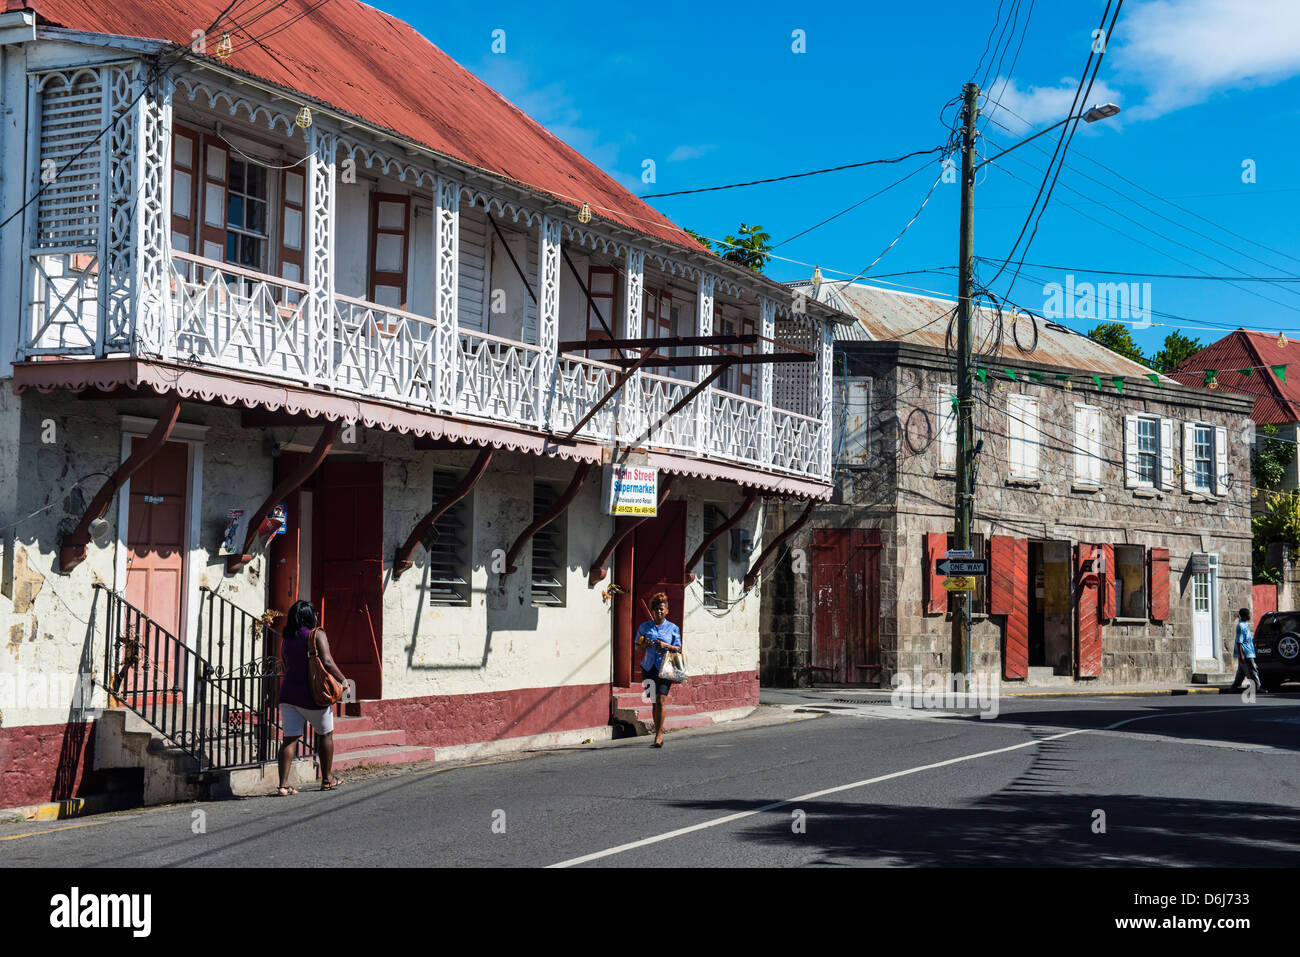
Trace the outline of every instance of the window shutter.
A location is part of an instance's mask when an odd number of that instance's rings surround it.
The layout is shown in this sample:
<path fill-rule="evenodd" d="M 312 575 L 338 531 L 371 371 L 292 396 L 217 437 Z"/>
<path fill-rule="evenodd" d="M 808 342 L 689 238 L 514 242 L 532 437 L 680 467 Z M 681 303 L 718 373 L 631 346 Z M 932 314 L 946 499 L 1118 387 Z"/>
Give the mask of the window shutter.
<path fill-rule="evenodd" d="M 1098 546 L 1103 569 L 1100 575 L 1101 601 L 1101 618 L 1109 620 L 1116 618 L 1117 608 L 1116 591 L 1115 586 L 1116 578 L 1114 565 L 1115 559 L 1114 547 L 1111 543 Z"/>
<path fill-rule="evenodd" d="M 1139 482 L 1138 455 L 1138 417 L 1134 415 L 1127 415 L 1124 419 L 1124 483 L 1126 488 L 1136 488 Z"/>
<path fill-rule="evenodd" d="M 1191 423 L 1184 423 L 1182 427 L 1182 440 L 1183 444 L 1182 453 L 1183 489 L 1189 492 L 1195 490 L 1195 425 Z"/>
<path fill-rule="evenodd" d="M 847 400 L 844 459 L 848 464 L 865 465 L 869 462 L 869 428 L 872 378 L 850 378 L 847 384 Z"/>
<path fill-rule="evenodd" d="M 431 606 L 448 605 L 468 606 L 471 601 L 471 579 L 470 542 L 472 536 L 471 517 L 471 495 L 466 495 L 441 514 L 424 540 L 429 562 L 428 585 Z M 455 474 L 435 471 L 432 476 L 432 501 L 435 506 L 444 501 L 461 479 Z"/>
<path fill-rule="evenodd" d="M 305 177 L 300 167 L 283 171 L 281 190 L 280 244 L 278 257 L 281 277 L 292 282 L 303 282 L 305 219 Z"/>
<path fill-rule="evenodd" d="M 194 247 L 194 234 L 196 214 L 199 198 L 195 188 L 199 154 L 200 136 L 196 131 L 180 126 L 173 126 L 172 163 L 172 248 L 182 252 L 191 252 Z"/>
<path fill-rule="evenodd" d="M 1077 677 L 1099 677 L 1101 672 L 1102 650 L 1100 623 L 1098 617 L 1098 585 L 1095 580 L 1092 584 L 1085 583 L 1085 567 L 1088 561 L 1096 558 L 1096 546 L 1081 543 L 1075 546 L 1077 595 L 1076 614 L 1077 658 Z"/>
<path fill-rule="evenodd" d="M 376 192 L 372 196 L 370 256 L 371 262 L 370 301 L 394 308 L 405 309 L 407 302 L 407 260 L 410 215 L 409 196 Z"/>
<path fill-rule="evenodd" d="M 1169 550 L 1165 548 L 1150 548 L 1148 556 L 1150 584 L 1148 592 L 1150 599 L 1150 619 L 1157 621 L 1166 621 L 1169 616 L 1170 593 L 1169 584 Z"/>
<path fill-rule="evenodd" d="M 44 84 L 40 94 L 39 169 L 47 162 L 51 163 L 58 176 L 46 185 L 36 201 L 36 247 L 43 249 L 93 253 L 98 246 L 100 211 L 103 188 L 101 169 L 102 151 L 109 137 L 101 137 L 103 84 L 99 70 L 83 69 L 69 77 L 62 73 L 52 73 L 37 81 Z"/>
<path fill-rule="evenodd" d="M 1028 540 L 1005 536 L 993 536 L 990 541 L 989 615 L 1006 615 L 1004 630 L 1003 677 L 1009 679 L 1027 677 L 1029 585 L 1028 564 Z"/>
<path fill-rule="evenodd" d="M 925 614 L 944 614 L 947 609 L 947 593 L 942 586 L 943 576 L 936 571 L 936 561 L 946 553 L 948 536 L 945 531 L 935 533 L 927 533 L 925 539 L 923 579 L 927 584 L 927 593 L 925 599 Z"/>
<path fill-rule="evenodd" d="M 746 364 L 739 365 L 740 394 L 753 398 L 753 366 Z M 741 334 L 746 335 L 754 334 L 756 330 L 755 323 L 752 318 L 743 318 L 741 325 Z M 745 346 L 736 351 L 747 354 L 753 351 L 752 347 Z"/>
<path fill-rule="evenodd" d="M 1216 495 L 1224 495 L 1228 492 L 1227 475 L 1227 429 L 1223 427 L 1215 427 L 1213 440 L 1215 469 L 1213 479 L 1213 487 Z"/>
<path fill-rule="evenodd" d="M 198 253 L 204 257 L 219 262 L 225 261 L 227 209 L 227 187 L 229 180 L 229 151 L 222 142 L 211 136 L 204 136 L 202 140 L 203 190 Z"/>
<path fill-rule="evenodd" d="M 1167 491 L 1175 488 L 1174 475 L 1174 437 L 1173 421 L 1165 418 L 1160 418 L 1160 488 Z"/>
<path fill-rule="evenodd" d="M 1074 409 L 1074 441 L 1073 464 L 1074 478 L 1076 482 L 1087 482 L 1091 480 L 1089 424 L 1090 424 L 1090 411 L 1085 407 L 1076 405 Z"/>
<path fill-rule="evenodd" d="M 1008 402 L 1008 438 L 1008 466 L 1010 476 L 1016 478 L 1026 476 L 1027 469 L 1026 446 L 1027 424 L 1019 396 L 1010 396 Z"/>
<path fill-rule="evenodd" d="M 1032 398 L 1022 398 L 1019 403 L 1021 408 L 1020 414 L 1024 424 L 1023 454 L 1022 461 L 1025 478 L 1037 478 L 1039 474 L 1039 462 L 1041 446 L 1041 434 L 1038 427 L 1038 401 Z"/>
<path fill-rule="evenodd" d="M 938 436 L 939 462 L 939 471 L 956 471 L 956 413 L 953 407 L 953 397 L 955 393 L 951 386 L 940 386 L 938 392 L 936 420 L 939 424 Z"/>
<path fill-rule="evenodd" d="M 1099 486 L 1102 482 L 1102 447 L 1101 443 L 1102 413 L 1100 409 L 1091 409 L 1089 413 L 1089 427 L 1087 448 L 1089 452 L 1089 478 Z"/>
<path fill-rule="evenodd" d="M 482 209 L 471 204 L 461 204 L 457 216 L 459 263 L 457 277 L 457 320 L 460 326 L 479 332 L 484 331 L 484 304 L 487 297 L 487 222 Z"/>
<path fill-rule="evenodd" d="M 565 529 L 568 517 L 562 514 L 534 534 L 532 541 L 531 599 L 533 606 L 554 606 L 561 607 L 565 605 L 565 584 L 567 564 Z M 534 521 L 539 519 L 555 504 L 559 496 L 555 489 L 546 483 L 534 482 Z"/>

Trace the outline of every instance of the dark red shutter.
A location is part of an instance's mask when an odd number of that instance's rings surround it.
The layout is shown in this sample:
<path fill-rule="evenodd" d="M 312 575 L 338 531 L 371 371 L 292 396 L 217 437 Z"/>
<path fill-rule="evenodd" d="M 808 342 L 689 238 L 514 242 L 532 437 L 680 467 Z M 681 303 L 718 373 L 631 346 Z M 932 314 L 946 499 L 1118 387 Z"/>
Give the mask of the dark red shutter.
<path fill-rule="evenodd" d="M 299 283 L 305 282 L 304 272 L 305 232 L 305 203 L 306 177 L 302 166 L 284 171 L 281 179 L 280 238 L 278 259 L 281 277 Z"/>
<path fill-rule="evenodd" d="M 1003 661 L 1004 679 L 1023 678 L 1027 677 L 1029 584 L 1028 577 L 1028 540 L 1007 536 L 992 536 L 990 543 L 989 560 L 990 615 L 1005 615 Z"/>
<path fill-rule="evenodd" d="M 195 253 L 195 222 L 204 187 L 198 176 L 201 144 L 201 135 L 196 131 L 174 123 L 173 127 L 172 172 L 173 187 L 172 224 L 173 248 L 186 252 Z"/>
<path fill-rule="evenodd" d="M 1169 618 L 1170 604 L 1169 565 L 1169 550 L 1165 548 L 1151 548 L 1149 552 L 1150 596 L 1150 619 L 1160 621 L 1165 621 Z"/>
<path fill-rule="evenodd" d="M 746 363 L 739 366 L 739 394 L 753 398 L 753 366 Z M 754 320 L 746 317 L 742 319 L 741 328 L 741 334 L 746 335 L 756 334 L 756 326 Z M 743 354 L 748 354 L 758 351 L 756 347 L 741 346 L 731 348 Z"/>
<path fill-rule="evenodd" d="M 943 587 L 943 577 L 936 570 L 936 561 L 946 553 L 948 536 L 946 532 L 926 533 L 925 540 L 923 579 L 927 584 L 925 610 L 927 614 L 944 614 L 947 609 L 947 593 Z"/>
<path fill-rule="evenodd" d="M 1116 579 L 1114 564 L 1114 547 L 1111 543 L 1098 546 L 1105 571 L 1100 575 L 1101 600 L 1102 604 L 1101 619 L 1110 620 L 1116 618 L 1117 608 L 1115 583 Z"/>
<path fill-rule="evenodd" d="M 201 210 L 198 245 L 194 252 L 201 256 L 223 263 L 226 257 L 229 170 L 230 158 L 229 151 L 221 140 L 209 135 L 203 135 L 201 142 L 202 181 L 200 186 L 202 203 L 196 208 Z"/>
<path fill-rule="evenodd" d="M 1097 677 L 1101 675 L 1102 653 L 1101 630 L 1098 615 L 1098 578 L 1095 572 L 1096 545 L 1080 544 L 1075 546 L 1076 566 L 1076 596 L 1077 677 Z"/>
<path fill-rule="evenodd" d="M 410 216 L 409 196 L 402 194 L 374 193 L 372 197 L 370 254 L 370 299 L 374 302 L 380 302 L 379 287 L 396 289 L 399 303 L 383 303 L 403 309 L 407 307 L 407 268 Z M 389 238 L 388 248 L 393 248 L 392 243 L 397 243 L 397 269 L 380 269 L 379 246 L 381 237 Z M 382 219 L 383 207 L 397 207 L 400 225 Z"/>

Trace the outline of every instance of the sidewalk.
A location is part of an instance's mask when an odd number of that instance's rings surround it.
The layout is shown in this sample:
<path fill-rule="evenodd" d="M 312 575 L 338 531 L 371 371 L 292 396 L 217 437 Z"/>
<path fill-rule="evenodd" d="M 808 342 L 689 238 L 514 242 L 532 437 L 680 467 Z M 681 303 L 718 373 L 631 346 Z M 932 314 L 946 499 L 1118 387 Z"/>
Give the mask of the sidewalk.
<path fill-rule="evenodd" d="M 1196 694 L 1222 694 L 1229 684 L 1192 685 L 1186 683 L 1172 684 L 1128 685 L 1102 684 L 1084 686 L 1036 686 L 1013 682 L 1001 682 L 997 698 L 1006 699 L 1029 697 L 1131 696 L 1176 696 Z M 815 687 L 811 688 L 761 688 L 760 693 L 760 704 L 779 706 L 831 700 L 868 703 L 888 703 L 895 693 L 892 689 L 881 689 L 842 687 Z M 907 697 L 925 694 L 925 687 L 907 689 Z"/>

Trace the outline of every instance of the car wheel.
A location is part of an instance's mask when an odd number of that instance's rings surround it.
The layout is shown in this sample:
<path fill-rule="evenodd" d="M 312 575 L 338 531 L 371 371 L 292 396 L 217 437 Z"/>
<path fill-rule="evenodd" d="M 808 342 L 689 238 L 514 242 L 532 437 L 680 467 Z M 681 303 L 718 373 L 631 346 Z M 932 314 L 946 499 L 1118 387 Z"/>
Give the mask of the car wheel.
<path fill-rule="evenodd" d="M 1295 666 L 1300 665 L 1300 636 L 1295 633 L 1286 633 L 1279 638 L 1276 647 L 1276 652 L 1282 662 L 1289 666 Z"/>

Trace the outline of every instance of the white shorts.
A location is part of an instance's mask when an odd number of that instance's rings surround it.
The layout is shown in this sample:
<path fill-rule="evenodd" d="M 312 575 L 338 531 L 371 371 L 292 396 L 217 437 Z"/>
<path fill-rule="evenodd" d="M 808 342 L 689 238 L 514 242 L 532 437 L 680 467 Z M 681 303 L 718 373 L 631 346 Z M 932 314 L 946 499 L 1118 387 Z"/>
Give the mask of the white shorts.
<path fill-rule="evenodd" d="M 279 707 L 284 738 L 299 737 L 303 735 L 306 724 L 310 724 L 317 734 L 321 735 L 331 733 L 334 728 L 334 714 L 330 707 L 314 710 L 302 708 L 282 702 Z"/>

